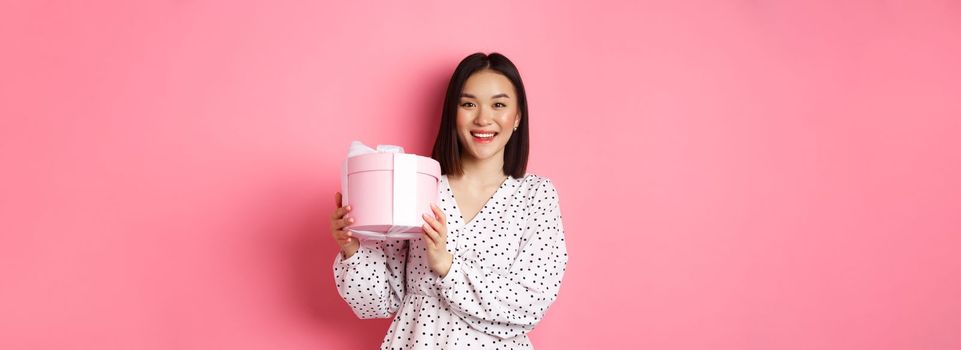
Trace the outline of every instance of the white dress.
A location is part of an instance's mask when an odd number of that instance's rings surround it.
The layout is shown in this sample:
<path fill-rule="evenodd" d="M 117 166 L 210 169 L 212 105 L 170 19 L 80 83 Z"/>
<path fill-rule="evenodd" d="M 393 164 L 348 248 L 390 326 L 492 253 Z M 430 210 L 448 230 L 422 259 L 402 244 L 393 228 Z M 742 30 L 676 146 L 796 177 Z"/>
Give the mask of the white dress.
<path fill-rule="evenodd" d="M 446 176 L 442 176 L 439 187 L 440 207 L 447 218 L 448 235 L 447 248 L 454 256 L 450 271 L 443 279 L 429 268 L 423 238 L 401 241 L 362 241 L 359 250 L 347 260 L 339 251 L 332 265 L 338 293 L 360 319 L 394 317 L 380 349 L 449 349 L 472 348 L 495 349 L 532 349 L 528 334 L 541 319 L 557 297 L 568 259 L 557 191 L 549 179 L 531 173 L 520 179 L 508 177 L 472 221 L 466 224 L 456 204 Z"/>

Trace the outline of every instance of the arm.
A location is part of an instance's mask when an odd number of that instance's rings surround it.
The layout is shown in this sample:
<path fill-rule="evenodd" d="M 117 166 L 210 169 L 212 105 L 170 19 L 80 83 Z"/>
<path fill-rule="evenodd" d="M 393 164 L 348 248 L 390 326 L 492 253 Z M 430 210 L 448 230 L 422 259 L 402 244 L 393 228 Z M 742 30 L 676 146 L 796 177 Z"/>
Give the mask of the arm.
<path fill-rule="evenodd" d="M 556 190 L 548 179 L 537 188 L 526 230 L 522 237 L 520 251 L 507 272 L 498 272 L 480 265 L 474 257 L 455 255 L 449 272 L 437 282 L 442 298 L 446 300 L 452 311 L 476 330 L 503 339 L 509 338 L 528 333 L 543 317 L 550 305 L 556 300 L 568 260 L 564 233 Z"/>
<path fill-rule="evenodd" d="M 359 249 L 348 258 L 344 259 L 342 251 L 338 251 L 333 266 L 335 281 L 338 292 L 360 319 L 388 318 L 398 310 L 405 295 L 406 274 L 405 274 L 409 241 L 362 241 Z"/>

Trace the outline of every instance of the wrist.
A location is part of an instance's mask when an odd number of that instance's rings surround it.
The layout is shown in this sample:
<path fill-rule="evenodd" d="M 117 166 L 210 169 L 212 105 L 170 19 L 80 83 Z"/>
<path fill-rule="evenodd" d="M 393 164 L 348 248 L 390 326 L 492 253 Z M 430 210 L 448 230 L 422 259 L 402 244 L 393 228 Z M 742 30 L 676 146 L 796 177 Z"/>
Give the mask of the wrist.
<path fill-rule="evenodd" d="M 445 278 L 450 269 L 452 265 L 453 261 L 453 253 L 447 252 L 446 256 L 437 268 L 434 269 L 436 270 L 441 278 Z"/>
<path fill-rule="evenodd" d="M 355 245 L 351 245 L 349 244 L 341 247 L 341 252 L 343 256 L 344 259 L 348 259 L 352 256 L 359 250 L 360 246 L 359 244 Z"/>

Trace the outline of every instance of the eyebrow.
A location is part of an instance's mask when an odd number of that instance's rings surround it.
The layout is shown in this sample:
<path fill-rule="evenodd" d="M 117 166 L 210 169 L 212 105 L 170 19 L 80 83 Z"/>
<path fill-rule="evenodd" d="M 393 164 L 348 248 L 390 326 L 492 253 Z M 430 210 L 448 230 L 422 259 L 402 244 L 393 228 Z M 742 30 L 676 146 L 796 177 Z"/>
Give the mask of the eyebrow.
<path fill-rule="evenodd" d="M 492 99 L 494 99 L 502 97 L 507 98 L 511 98 L 505 93 L 502 93 L 492 96 Z M 477 98 L 474 95 L 466 93 L 462 93 L 460 97 Z"/>

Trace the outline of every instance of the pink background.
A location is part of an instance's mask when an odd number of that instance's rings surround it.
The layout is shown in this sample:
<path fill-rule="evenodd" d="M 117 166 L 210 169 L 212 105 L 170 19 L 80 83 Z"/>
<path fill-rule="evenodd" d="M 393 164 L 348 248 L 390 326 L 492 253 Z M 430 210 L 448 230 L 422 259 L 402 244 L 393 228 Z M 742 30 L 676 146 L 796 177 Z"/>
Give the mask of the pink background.
<path fill-rule="evenodd" d="M 381 342 L 390 320 L 358 320 L 334 291 L 331 264 L 338 250 L 327 229 L 341 160 L 351 140 L 404 145 L 410 151 L 427 155 L 436 132 L 444 88 L 458 60 L 475 51 L 504 53 L 519 66 L 530 96 L 532 137 L 530 172 L 552 178 L 559 190 L 571 259 L 558 301 L 531 335 L 536 348 L 743 349 L 961 349 L 961 4 L 957 1 L 764 1 L 475 2 L 159 1 L 12 1 L 0 7 L 0 349 L 373 349 Z"/>

